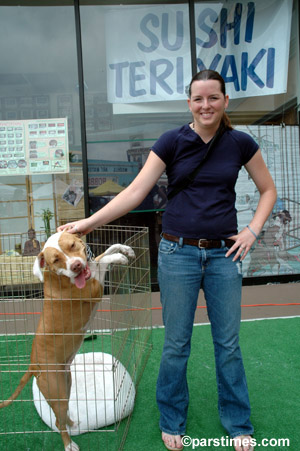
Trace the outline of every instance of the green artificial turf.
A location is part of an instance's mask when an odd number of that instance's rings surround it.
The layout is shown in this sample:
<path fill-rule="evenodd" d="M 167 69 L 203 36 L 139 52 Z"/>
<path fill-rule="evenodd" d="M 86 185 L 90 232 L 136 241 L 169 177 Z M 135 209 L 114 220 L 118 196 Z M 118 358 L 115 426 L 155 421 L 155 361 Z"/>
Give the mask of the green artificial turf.
<path fill-rule="evenodd" d="M 255 429 L 255 437 L 260 445 L 254 449 L 300 451 L 299 417 L 300 409 L 300 317 L 290 319 L 282 319 L 242 322 L 240 340 L 248 382 L 252 411 L 251 419 Z M 194 326 L 192 349 L 188 370 L 188 377 L 190 396 L 190 403 L 186 433 L 193 439 L 206 439 L 226 437 L 226 432 L 220 424 L 217 408 L 217 392 L 212 341 L 209 326 Z M 139 387 L 137 399 L 124 449 L 124 451 L 141 451 L 150 448 L 156 451 L 164 450 L 158 425 L 159 417 L 155 401 L 155 386 L 162 346 L 164 329 L 153 330 L 153 350 Z M 290 441 L 290 447 L 281 446 L 261 446 L 261 440 L 287 437 Z M 194 446 L 196 450 L 232 450 L 232 447 L 210 446 Z M 185 450 L 193 450 L 191 445 Z"/>
<path fill-rule="evenodd" d="M 263 439 L 274 439 L 289 438 L 290 447 L 278 446 L 258 447 L 256 449 L 299 451 L 300 447 L 299 429 L 300 359 L 299 354 L 300 318 L 290 318 L 243 322 L 241 326 L 241 344 L 247 376 L 252 408 L 251 418 L 255 428 L 255 438 L 259 443 Z M 104 450 L 115 451 L 126 435 L 124 451 L 164 450 L 158 426 L 159 416 L 155 399 L 155 387 L 163 341 L 164 329 L 153 329 L 153 348 L 139 386 L 134 410 L 131 419 L 129 430 L 126 437 L 128 421 L 123 421 L 117 432 L 96 432 L 74 437 L 74 441 L 84 450 L 100 451 Z M 196 450 L 233 450 L 229 446 L 204 446 L 204 440 L 226 437 L 226 432 L 220 425 L 217 408 L 217 393 L 212 342 L 209 325 L 194 326 L 191 356 L 188 369 L 188 376 L 190 395 L 190 404 L 188 416 L 187 433 L 192 439 L 201 441 L 201 446 L 194 442 Z M 32 402 L 25 402 L 0 410 L 0 449 L 4 451 L 23 450 L 57 451 L 63 449 L 59 435 L 50 432 L 40 419 Z M 0 398 L 4 398 L 12 392 L 18 382 L 6 379 L 7 373 L 0 376 Z M 23 390 L 23 399 L 30 399 L 31 383 Z M 86 342 L 84 352 L 90 352 L 89 346 L 94 346 L 97 352 L 96 344 Z M 11 430 L 20 432 L 16 434 L 4 434 Z M 24 353 L 28 347 L 28 343 L 24 341 Z M 22 344 L 18 344 L 19 353 L 22 351 Z M 11 352 L 1 348 L 0 353 Z M 185 450 L 193 450 L 192 446 L 187 446 Z"/>

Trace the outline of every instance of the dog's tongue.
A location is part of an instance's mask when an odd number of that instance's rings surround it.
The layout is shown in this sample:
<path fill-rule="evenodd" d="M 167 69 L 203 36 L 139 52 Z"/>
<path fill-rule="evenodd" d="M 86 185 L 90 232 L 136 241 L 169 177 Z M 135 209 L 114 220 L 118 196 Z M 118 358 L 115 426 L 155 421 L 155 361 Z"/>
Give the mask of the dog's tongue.
<path fill-rule="evenodd" d="M 77 288 L 80 289 L 84 288 L 86 284 L 86 280 L 87 280 L 90 278 L 91 274 L 91 272 L 88 266 L 86 266 L 86 268 L 76 277 L 75 277 L 74 281 Z"/>

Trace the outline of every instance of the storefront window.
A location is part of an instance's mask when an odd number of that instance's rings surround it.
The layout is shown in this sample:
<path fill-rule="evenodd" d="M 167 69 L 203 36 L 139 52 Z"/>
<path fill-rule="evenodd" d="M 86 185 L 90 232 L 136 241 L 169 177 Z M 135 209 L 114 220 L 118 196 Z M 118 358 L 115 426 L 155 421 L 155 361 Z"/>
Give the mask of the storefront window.
<path fill-rule="evenodd" d="M 251 134 L 259 143 L 278 190 L 278 201 L 258 243 L 265 247 L 244 266 L 244 277 L 290 274 L 299 274 L 300 213 L 299 182 L 299 107 L 300 101 L 298 0 L 238 1 L 129 1 L 79 0 L 79 22 L 76 15 L 77 7 L 73 0 L 44 2 L 0 0 L 0 192 L 0 234 L 23 233 L 25 239 L 30 228 L 43 233 L 45 226 L 43 215 L 49 214 L 52 231 L 59 223 L 86 216 L 84 196 L 88 196 L 89 213 L 95 212 L 129 184 L 141 169 L 153 144 L 163 132 L 190 122 L 192 118 L 187 104 L 186 89 L 194 72 L 206 68 L 216 69 L 224 77 L 230 100 L 227 111 L 234 126 Z M 123 225 L 149 225 L 153 267 L 156 267 L 156 250 L 161 228 L 161 218 L 166 202 L 167 176 L 163 175 L 147 198 L 136 210 L 120 220 Z M 240 229 L 251 219 L 257 197 L 254 186 L 245 171 L 241 171 L 237 187 L 237 207 Z M 27 121 L 26 127 L 31 127 L 32 137 L 28 140 L 15 121 Z M 83 70 L 84 82 L 79 86 L 78 68 Z M 80 110 L 79 96 L 84 93 L 84 111 Z M 81 49 L 83 61 L 82 69 L 78 64 Z M 82 188 L 88 175 L 87 193 Z M 263 260 L 272 253 L 272 261 Z M 89 173 L 83 174 L 85 162 Z M 26 147 L 26 158 L 21 154 Z M 257 260 L 266 262 L 257 266 Z"/>
<path fill-rule="evenodd" d="M 291 175 L 292 161 L 299 163 L 298 117 L 297 108 L 299 104 L 299 56 L 297 10 L 299 4 L 280 0 L 269 0 L 265 2 L 250 2 L 243 0 L 220 2 L 195 2 L 193 11 L 195 34 L 190 36 L 190 5 L 186 2 L 125 2 L 120 5 L 109 2 L 81 2 L 81 10 L 86 107 L 90 211 L 94 212 L 130 183 L 145 161 L 153 142 L 165 131 L 191 121 L 191 116 L 187 106 L 185 89 L 191 79 L 192 63 L 197 70 L 209 68 L 219 71 L 225 79 L 230 101 L 228 113 L 234 126 L 251 134 L 259 143 L 266 161 L 277 183 L 279 198 L 272 215 L 267 223 L 253 257 L 244 266 L 244 277 L 269 275 L 292 274 L 300 272 L 294 256 L 299 248 L 299 193 L 294 187 L 300 185 L 296 168 Z M 155 189 L 135 212 L 128 215 L 122 221 L 142 222 L 150 226 L 155 247 L 159 239 L 161 211 L 164 207 L 166 180 L 163 176 Z M 257 196 L 254 185 L 243 170 L 238 182 L 237 206 L 240 229 L 252 218 Z M 195 54 L 190 54 L 194 44 Z M 267 258 L 271 251 L 272 261 Z M 285 263 L 280 264 L 282 257 Z"/>
<path fill-rule="evenodd" d="M 45 230 L 45 223 L 43 219 L 45 212 L 50 214 L 50 224 L 52 231 L 60 221 L 83 215 L 83 200 L 81 156 L 81 142 L 78 95 L 78 75 L 74 11 L 73 2 L 43 2 L 43 6 L 36 6 L 38 2 L 7 2 L 0 1 L 0 119 L 1 123 L 0 140 L 0 204 L 1 211 L 0 228 L 1 234 L 19 233 L 27 239 L 28 229 L 33 228 L 39 236 Z M 71 190 L 76 191 L 77 196 L 75 204 L 69 195 Z M 67 119 L 66 130 L 60 118 Z M 23 127 L 26 120 L 27 133 Z M 43 233 L 39 239 L 45 240 Z"/>
<path fill-rule="evenodd" d="M 121 189 L 129 184 L 144 164 L 152 144 L 164 131 L 177 126 L 190 119 L 185 92 L 185 81 L 191 77 L 191 64 L 189 18 L 188 3 L 165 2 L 161 5 L 157 2 L 135 5 L 125 1 L 122 5 L 103 4 L 91 5 L 81 2 L 81 15 L 84 69 L 86 114 L 89 174 L 89 190 L 91 211 L 95 211 Z M 138 209 L 147 210 L 160 209 L 164 206 L 163 199 L 159 194 L 161 186 L 165 187 L 166 182 L 163 178 L 158 185 L 158 191 L 155 196 L 151 195 Z"/>
<path fill-rule="evenodd" d="M 107 203 L 112 197 L 129 184 L 141 169 L 155 140 L 165 131 L 190 120 L 190 116 L 185 95 L 185 80 L 191 76 L 191 65 L 189 15 L 188 2 L 125 2 L 120 5 L 113 2 L 92 2 L 80 2 L 83 50 L 86 114 L 87 143 L 89 174 L 89 191 L 90 211 L 94 212 Z M 149 227 L 152 268 L 156 268 L 157 252 L 161 222 L 161 214 L 166 202 L 166 177 L 163 176 L 141 205 L 133 212 L 120 220 L 122 224 L 133 225 L 145 225 Z M 157 278 L 153 270 L 153 279 Z"/>

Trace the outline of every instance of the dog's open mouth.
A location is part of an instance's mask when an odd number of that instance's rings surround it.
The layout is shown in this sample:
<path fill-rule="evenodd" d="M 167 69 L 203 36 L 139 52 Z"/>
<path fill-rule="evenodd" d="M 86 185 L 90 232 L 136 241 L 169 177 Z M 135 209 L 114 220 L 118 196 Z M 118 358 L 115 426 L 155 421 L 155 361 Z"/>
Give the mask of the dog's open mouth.
<path fill-rule="evenodd" d="M 87 264 L 86 266 L 81 272 L 78 276 L 75 277 L 74 281 L 77 288 L 80 289 L 84 288 L 86 284 L 86 280 L 88 280 L 91 276 L 91 271 Z"/>

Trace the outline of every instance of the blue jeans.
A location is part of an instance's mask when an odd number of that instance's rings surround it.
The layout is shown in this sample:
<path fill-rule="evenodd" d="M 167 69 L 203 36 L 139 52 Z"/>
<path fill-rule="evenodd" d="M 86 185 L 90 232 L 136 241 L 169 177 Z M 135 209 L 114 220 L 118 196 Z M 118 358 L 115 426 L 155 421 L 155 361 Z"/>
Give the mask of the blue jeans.
<path fill-rule="evenodd" d="M 165 327 L 165 338 L 157 385 L 157 401 L 160 412 L 160 430 L 175 435 L 184 435 L 186 431 L 186 423 L 189 397 L 186 373 L 190 352 L 194 318 L 200 287 L 204 291 L 214 346 L 218 395 L 218 406 L 221 423 L 231 437 L 254 433 L 250 418 L 250 406 L 246 378 L 239 343 L 239 335 L 241 312 L 242 269 L 240 261 L 232 262 L 233 255 L 225 259 L 228 248 L 212 249 L 200 249 L 195 246 L 177 244 L 162 238 L 159 248 L 158 267 L 158 274 L 163 310 L 163 320 Z"/>

